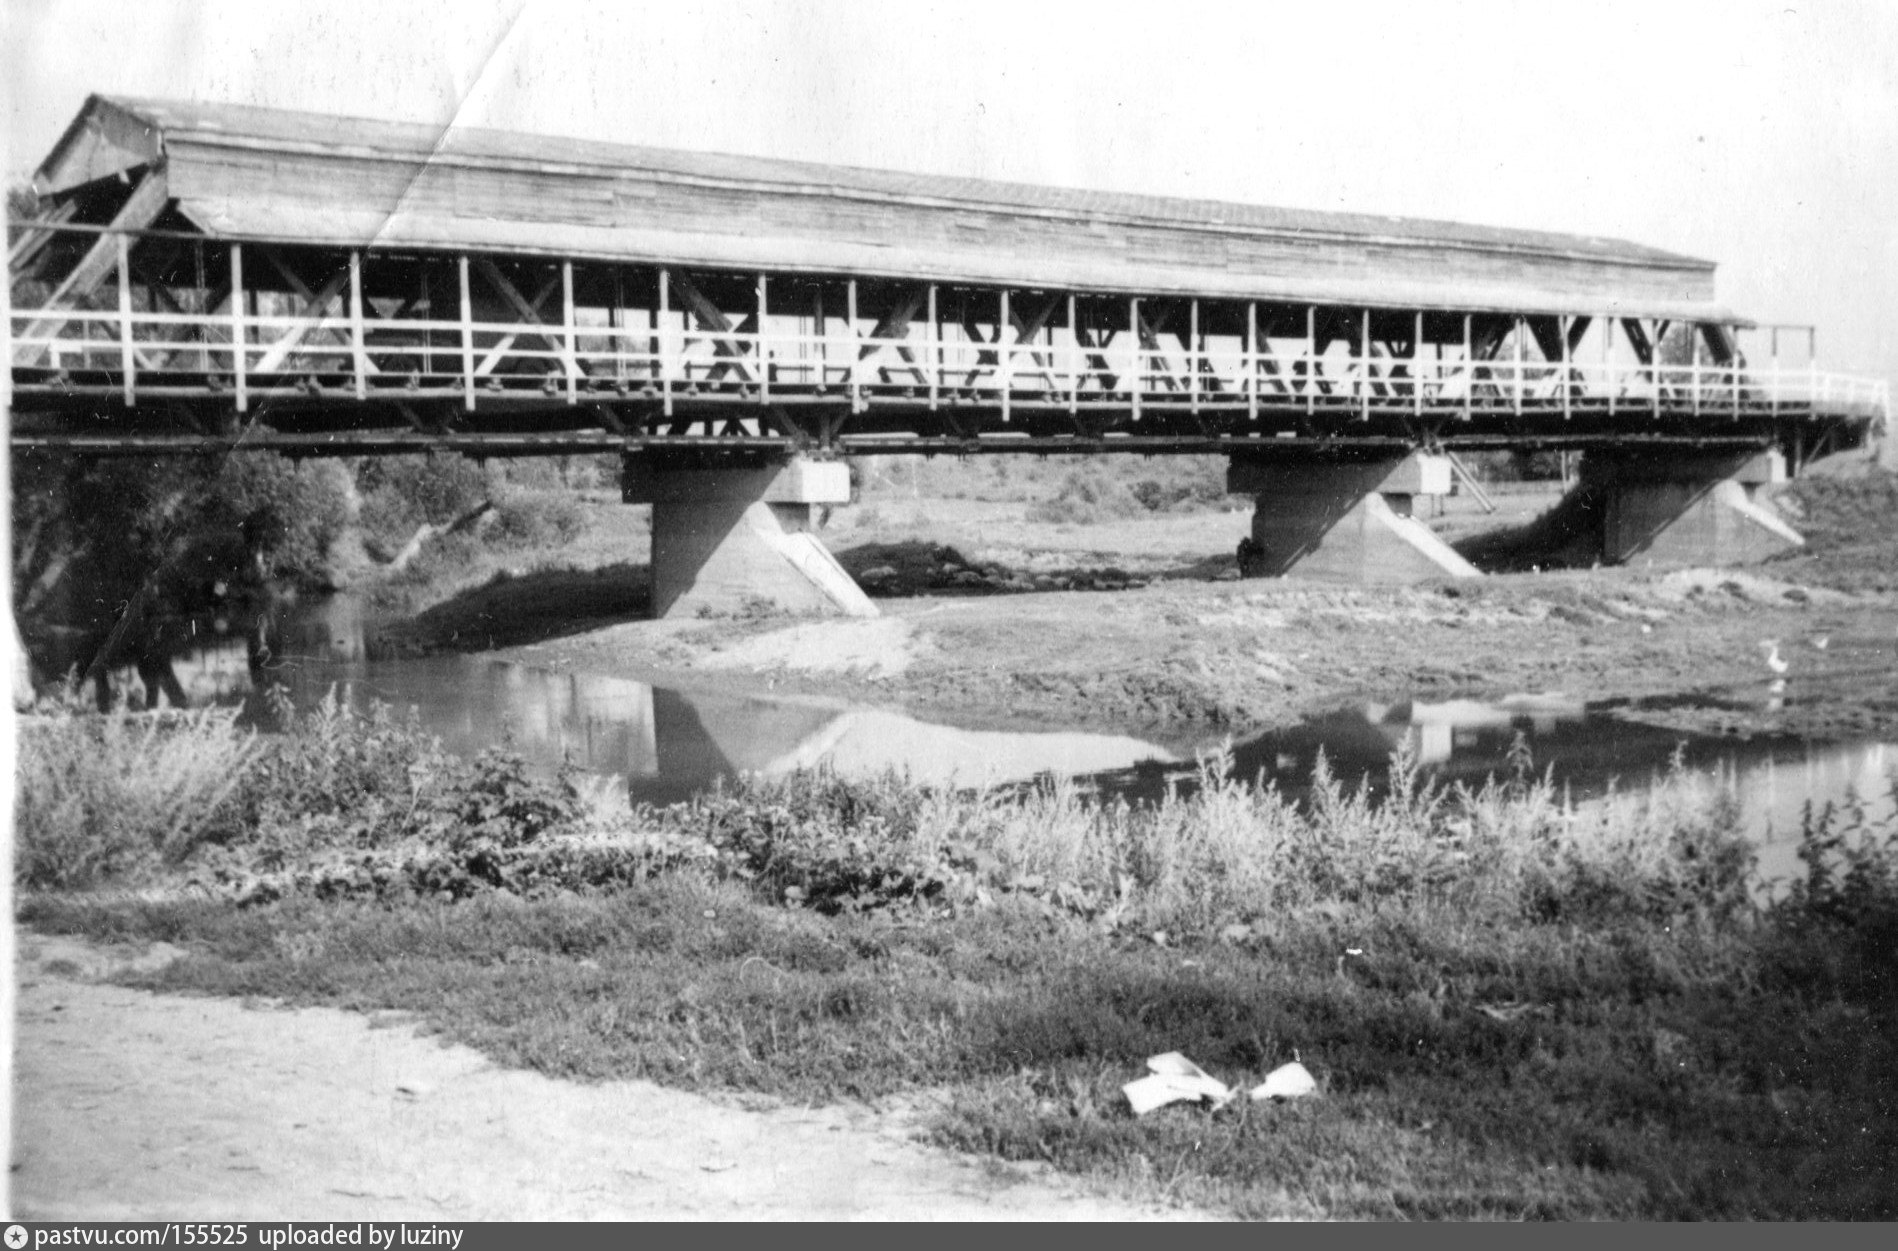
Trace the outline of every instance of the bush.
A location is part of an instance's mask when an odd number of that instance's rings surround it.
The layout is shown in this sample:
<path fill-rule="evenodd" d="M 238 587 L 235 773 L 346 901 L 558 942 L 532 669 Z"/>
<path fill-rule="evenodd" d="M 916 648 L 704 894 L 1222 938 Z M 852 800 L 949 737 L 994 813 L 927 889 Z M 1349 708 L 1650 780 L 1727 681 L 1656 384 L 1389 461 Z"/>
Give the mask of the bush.
<path fill-rule="evenodd" d="M 445 525 L 454 521 L 490 497 L 489 476 L 474 462 L 455 454 L 366 458 L 357 469 L 357 482 L 362 498 L 360 517 L 366 543 L 392 553 L 406 543 L 422 525 Z"/>
<path fill-rule="evenodd" d="M 485 533 L 489 542 L 498 547 L 517 549 L 560 546 L 573 542 L 585 530 L 585 519 L 579 504 L 565 491 L 526 492 L 512 490 L 497 506 L 494 517 Z"/>

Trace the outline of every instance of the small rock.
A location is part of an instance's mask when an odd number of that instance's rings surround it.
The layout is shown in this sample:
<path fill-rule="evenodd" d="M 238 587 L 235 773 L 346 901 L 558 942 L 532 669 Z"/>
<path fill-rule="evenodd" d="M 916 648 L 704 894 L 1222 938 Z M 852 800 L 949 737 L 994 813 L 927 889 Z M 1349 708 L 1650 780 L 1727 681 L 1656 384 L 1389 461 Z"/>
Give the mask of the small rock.
<path fill-rule="evenodd" d="M 422 1079 L 416 1078 L 408 1078 L 397 1082 L 395 1089 L 397 1094 L 413 1099 L 417 1099 L 425 1097 L 433 1092 L 434 1088 L 432 1084 Z"/>

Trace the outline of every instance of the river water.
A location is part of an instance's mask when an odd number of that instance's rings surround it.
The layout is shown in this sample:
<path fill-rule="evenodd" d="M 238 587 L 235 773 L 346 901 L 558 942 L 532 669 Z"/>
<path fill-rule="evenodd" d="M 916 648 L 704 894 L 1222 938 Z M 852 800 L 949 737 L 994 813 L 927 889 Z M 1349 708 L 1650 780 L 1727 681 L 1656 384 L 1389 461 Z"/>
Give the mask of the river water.
<path fill-rule="evenodd" d="M 333 689 L 360 708 L 373 700 L 417 710 L 423 724 L 451 750 L 470 755 L 509 734 L 525 759 L 550 770 L 566 760 L 623 786 L 630 801 L 669 804 L 742 772 L 773 774 L 824 763 L 850 775 L 895 768 L 921 782 L 958 785 L 1005 784 L 1060 772 L 1102 793 L 1139 801 L 1193 782 L 1196 754 L 1220 743 L 1168 741 L 1100 729 L 1025 731 L 930 719 L 819 698 L 696 692 L 603 675 L 551 671 L 476 655 L 380 659 L 364 646 L 373 629 L 358 600 L 340 596 L 303 607 L 286 627 L 282 674 L 297 707 L 311 707 Z M 1511 773 L 1510 749 L 1521 735 L 1539 777 L 1546 770 L 1575 802 L 1645 786 L 1678 756 L 1688 768 L 1717 775 L 1739 798 L 1744 831 L 1758 844 L 1763 882 L 1796 876 L 1798 837 L 1806 804 L 1864 802 L 1870 819 L 1898 829 L 1898 743 L 1813 744 L 1790 738 L 1699 737 L 1621 719 L 1609 709 L 1557 696 L 1520 696 L 1498 701 L 1403 701 L 1350 707 L 1230 744 L 1233 773 L 1297 796 L 1308 784 L 1319 754 L 1348 786 L 1362 778 L 1379 788 L 1393 750 L 1406 741 L 1428 776 L 1475 785 Z M 250 685 L 241 644 L 207 650 L 177 666 L 193 698 L 238 698 Z M 1799 695 L 1761 685 L 1760 703 Z"/>

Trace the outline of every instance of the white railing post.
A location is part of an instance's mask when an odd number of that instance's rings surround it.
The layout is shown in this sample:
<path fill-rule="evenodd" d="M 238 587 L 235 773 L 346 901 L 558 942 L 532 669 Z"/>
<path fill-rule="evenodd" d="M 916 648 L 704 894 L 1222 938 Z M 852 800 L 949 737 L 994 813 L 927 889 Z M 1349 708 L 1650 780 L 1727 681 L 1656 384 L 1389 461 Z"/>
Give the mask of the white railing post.
<path fill-rule="evenodd" d="M 1315 331 L 1315 305 L 1307 305 L 1305 354 L 1306 372 L 1305 382 L 1306 400 L 1306 414 L 1309 420 L 1314 416 L 1318 368 Z"/>
<path fill-rule="evenodd" d="M 1515 319 L 1512 336 L 1514 345 L 1514 412 L 1519 419 L 1523 411 L 1524 344 L 1523 343 L 1524 320 L 1519 314 Z"/>
<path fill-rule="evenodd" d="M 1189 348 L 1186 361 L 1189 372 L 1189 411 L 1196 414 L 1199 410 L 1200 371 L 1199 300 L 1195 297 L 1189 302 Z"/>
<path fill-rule="evenodd" d="M 130 241 L 127 233 L 117 233 L 119 331 L 122 366 L 122 394 L 124 403 L 129 407 L 135 405 L 136 371 L 136 359 L 133 344 L 132 301 L 130 275 Z"/>
<path fill-rule="evenodd" d="M 1258 348 L 1257 301 L 1249 301 L 1247 307 L 1247 332 L 1245 361 L 1246 387 L 1248 398 L 1248 420 L 1256 424 L 1258 416 L 1259 352 Z"/>
<path fill-rule="evenodd" d="M 365 333 L 361 272 L 361 251 L 353 250 L 349 253 L 351 351 L 355 397 L 359 402 L 366 400 L 366 361 L 364 337 Z"/>
<path fill-rule="evenodd" d="M 1130 297 L 1130 311 L 1131 355 L 1129 375 L 1129 382 L 1132 405 L 1131 410 L 1133 420 L 1137 423 L 1141 415 L 1141 394 L 1143 381 L 1140 372 L 1142 362 L 1139 308 L 1139 297 Z"/>
<path fill-rule="evenodd" d="M 1070 343 L 1067 350 L 1068 378 L 1068 410 L 1071 417 L 1078 412 L 1078 392 L 1081 357 L 1077 315 L 1078 305 L 1076 297 L 1071 291 L 1067 298 L 1068 327 L 1070 332 Z"/>
<path fill-rule="evenodd" d="M 579 372 L 574 291 L 573 268 L 571 259 L 563 259 L 562 265 L 563 309 L 563 333 L 565 352 L 566 397 L 569 406 L 577 405 L 577 395 Z"/>
<path fill-rule="evenodd" d="M 1612 362 L 1613 335 L 1615 326 L 1612 316 L 1603 316 L 1601 321 L 1603 332 L 1601 354 L 1602 376 L 1602 384 L 1607 393 L 1609 417 L 1613 420 L 1616 410 L 1616 400 L 1618 388 L 1615 383 Z"/>
<path fill-rule="evenodd" d="M 1011 420 L 1012 362 L 1014 335 L 1010 311 L 1010 291 L 1004 287 L 999 293 L 999 321 L 996 341 L 998 353 L 996 376 L 1000 391 L 1001 419 L 1005 425 Z"/>
<path fill-rule="evenodd" d="M 1368 421 L 1369 412 L 1371 365 L 1371 310 L 1367 308 L 1362 310 L 1363 319 L 1360 338 L 1361 353 L 1357 373 L 1357 383 L 1359 394 L 1361 420 Z"/>
<path fill-rule="evenodd" d="M 476 405 L 475 392 L 475 371 L 470 284 L 469 259 L 464 253 L 458 258 L 460 335 L 463 364 L 464 401 L 466 411 L 474 411 Z"/>
<path fill-rule="evenodd" d="M 1423 393 L 1422 358 L 1424 315 L 1419 309 L 1415 314 L 1411 364 L 1411 371 L 1414 403 L 1413 407 L 1414 415 L 1420 418 L 1423 410 Z"/>
<path fill-rule="evenodd" d="M 669 270 L 663 267 L 659 271 L 659 321 L 658 332 L 659 372 L 661 383 L 663 415 L 670 419 L 674 414 L 672 328 L 670 324 L 670 293 Z"/>
<path fill-rule="evenodd" d="M 248 407 L 245 311 L 247 298 L 243 280 L 242 247 L 241 243 L 232 243 L 230 250 L 231 286 L 231 328 L 233 349 L 233 365 L 236 412 L 246 412 Z"/>
<path fill-rule="evenodd" d="M 858 318 L 857 281 L 853 277 L 847 283 L 847 340 L 849 344 L 848 379 L 851 413 L 862 412 L 859 363 L 861 356 L 859 336 L 856 328 Z"/>
<path fill-rule="evenodd" d="M 759 373 L 759 403 L 763 405 L 770 403 L 770 377 L 771 369 L 767 346 L 768 306 L 767 288 L 768 276 L 762 273 L 758 277 L 757 290 L 758 332 L 755 355 Z"/>
<path fill-rule="evenodd" d="M 938 287 L 933 283 L 927 287 L 927 336 L 925 341 L 924 356 L 928 377 L 928 407 L 933 413 L 938 407 L 939 384 L 942 362 L 941 336 L 938 315 Z"/>

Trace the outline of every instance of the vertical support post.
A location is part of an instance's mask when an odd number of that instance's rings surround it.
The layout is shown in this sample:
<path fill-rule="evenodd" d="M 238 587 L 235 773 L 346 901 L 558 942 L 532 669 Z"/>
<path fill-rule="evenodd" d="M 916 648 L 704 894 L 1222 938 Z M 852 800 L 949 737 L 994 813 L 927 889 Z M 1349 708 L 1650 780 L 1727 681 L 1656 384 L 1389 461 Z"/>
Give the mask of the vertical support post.
<path fill-rule="evenodd" d="M 1690 386 L 1691 408 L 1696 417 L 1700 416 L 1701 404 L 1701 351 L 1704 332 L 1702 327 L 1693 323 L 1688 323 Z"/>
<path fill-rule="evenodd" d="M 1131 347 L 1132 354 L 1129 375 L 1132 417 L 1135 422 L 1139 421 L 1141 414 L 1141 396 L 1143 381 L 1141 374 L 1142 357 L 1140 332 L 1139 297 L 1129 297 Z"/>
<path fill-rule="evenodd" d="M 1617 388 L 1614 382 L 1611 359 L 1612 355 L 1612 342 L 1615 323 L 1611 316 L 1601 315 L 1600 322 L 1603 334 L 1601 356 L 1603 386 L 1607 393 L 1608 412 L 1611 419 L 1615 416 Z"/>
<path fill-rule="evenodd" d="M 129 258 L 130 242 L 127 233 L 119 232 L 117 237 L 119 328 L 122 363 L 122 389 L 123 401 L 128 407 L 135 404 L 136 376 L 137 365 L 133 344 L 132 301 Z"/>
<path fill-rule="evenodd" d="M 1424 382 L 1422 374 L 1422 350 L 1424 335 L 1424 316 L 1422 310 L 1415 312 L 1411 359 L 1414 416 L 1422 416 L 1424 393 Z"/>
<path fill-rule="evenodd" d="M 674 400 L 672 378 L 671 328 L 669 324 L 670 311 L 669 270 L 662 267 L 659 271 L 659 325 L 658 348 L 663 410 L 663 415 L 670 419 L 674 414 Z"/>
<path fill-rule="evenodd" d="M 366 400 L 366 365 L 365 332 L 361 272 L 361 250 L 352 250 L 349 255 L 350 299 L 350 333 L 355 396 L 358 401 Z"/>
<path fill-rule="evenodd" d="M 1000 389 L 1001 419 L 1006 425 L 1011 418 L 1012 362 L 1014 337 L 1010 312 L 1010 291 L 1004 286 L 999 294 L 999 318 L 996 343 L 998 352 L 997 369 L 997 378 Z"/>
<path fill-rule="evenodd" d="M 1742 400 L 1741 377 L 1741 354 L 1739 348 L 1739 330 L 1737 326 L 1729 326 L 1722 329 L 1725 336 L 1729 368 L 1732 384 L 1733 410 L 1732 415 L 1735 422 L 1739 419 Z"/>
<path fill-rule="evenodd" d="M 475 408 L 475 371 L 470 284 L 469 259 L 464 253 L 458 258 L 459 292 L 460 297 L 459 312 L 463 370 L 464 402 L 466 411 L 472 412 Z"/>
<path fill-rule="evenodd" d="M 1473 314 L 1467 311 L 1463 317 L 1463 336 L 1465 383 L 1463 390 L 1462 419 L 1467 422 L 1473 419 L 1473 401 L 1476 365 L 1473 346 Z"/>
<path fill-rule="evenodd" d="M 1258 350 L 1257 301 L 1249 301 L 1247 305 L 1247 325 L 1244 357 L 1246 374 L 1246 387 L 1248 398 L 1248 421 L 1256 424 L 1258 416 Z"/>
<path fill-rule="evenodd" d="M 857 281 L 853 278 L 847 281 L 847 338 L 849 342 L 848 380 L 851 408 L 852 413 L 861 412 L 858 362 L 860 355 L 856 325 L 858 317 Z"/>
<path fill-rule="evenodd" d="M 579 372 L 577 349 L 576 316 L 572 260 L 566 258 L 562 263 L 563 309 L 563 337 L 565 357 L 566 392 L 568 406 L 577 405 L 577 392 Z"/>
<path fill-rule="evenodd" d="M 767 348 L 768 308 L 767 290 L 768 276 L 760 272 L 757 285 L 758 337 L 756 343 L 756 355 L 759 371 L 759 401 L 762 405 L 770 403 L 771 365 Z"/>
<path fill-rule="evenodd" d="M 1562 350 L 1562 372 L 1561 379 L 1563 414 L 1565 422 L 1572 418 L 1571 373 L 1571 350 L 1569 344 L 1569 339 L 1572 316 L 1564 315 L 1559 318 L 1558 327 Z"/>
<path fill-rule="evenodd" d="M 1196 414 L 1199 410 L 1200 364 L 1201 341 L 1199 331 L 1199 300 L 1195 296 L 1189 303 L 1189 349 L 1186 362 L 1189 370 L 1189 411 Z"/>
<path fill-rule="evenodd" d="M 1369 409 L 1371 368 L 1370 364 L 1371 336 L 1371 310 L 1366 308 L 1361 310 L 1363 319 L 1360 336 L 1360 357 L 1357 380 L 1359 389 L 1361 420 L 1368 420 Z"/>
<path fill-rule="evenodd" d="M 1816 326 L 1808 326 L 1808 406 L 1816 406 L 1818 395 L 1818 382 L 1816 364 Z"/>
<path fill-rule="evenodd" d="M 1518 314 L 1514 320 L 1513 340 L 1514 344 L 1514 413 L 1520 419 L 1523 410 L 1524 338 L 1524 318 Z"/>
<path fill-rule="evenodd" d="M 1307 305 L 1305 353 L 1306 373 L 1305 387 L 1306 393 L 1306 411 L 1308 419 L 1315 414 L 1315 398 L 1318 382 L 1318 364 L 1316 348 L 1315 321 L 1315 305 Z"/>
<path fill-rule="evenodd" d="M 1068 411 L 1071 417 L 1078 412 L 1078 398 L 1080 347 L 1077 316 L 1078 304 L 1076 297 L 1071 291 L 1067 298 L 1067 320 L 1070 338 L 1067 354 Z"/>
<path fill-rule="evenodd" d="M 941 343 L 938 303 L 938 286 L 932 282 L 927 289 L 927 310 L 928 328 L 924 351 L 928 380 L 928 409 L 933 412 L 937 410 L 939 399 L 939 382 L 942 370 Z"/>
<path fill-rule="evenodd" d="M 1772 377 L 1769 395 L 1771 413 L 1776 422 L 1778 415 L 1780 387 L 1779 340 L 1779 328 L 1776 324 L 1769 329 L 1770 355 L 1769 366 Z"/>
<path fill-rule="evenodd" d="M 231 292 L 231 328 L 233 371 L 236 411 L 240 413 L 247 411 L 248 405 L 246 327 L 245 323 L 246 295 L 243 279 L 242 243 L 231 243 L 230 248 Z"/>
<path fill-rule="evenodd" d="M 827 388 L 828 351 L 827 328 L 822 285 L 821 281 L 815 285 L 814 297 L 813 320 L 817 343 L 817 355 L 816 392 L 823 395 Z"/>

